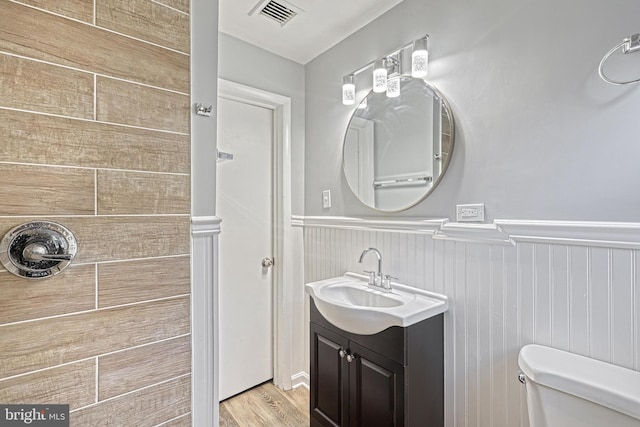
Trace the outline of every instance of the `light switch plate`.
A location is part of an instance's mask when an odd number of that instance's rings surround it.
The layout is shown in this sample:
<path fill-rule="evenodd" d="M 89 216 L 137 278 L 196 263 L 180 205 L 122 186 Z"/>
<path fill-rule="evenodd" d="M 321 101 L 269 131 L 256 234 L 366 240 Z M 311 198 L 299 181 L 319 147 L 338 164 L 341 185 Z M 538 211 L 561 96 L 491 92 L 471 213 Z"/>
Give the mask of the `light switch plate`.
<path fill-rule="evenodd" d="M 465 204 L 463 205 L 456 205 L 456 220 L 459 222 L 484 222 L 484 204 Z"/>
<path fill-rule="evenodd" d="M 323 208 L 330 208 L 331 206 L 331 195 L 330 190 L 325 190 L 322 192 L 322 196 Z"/>

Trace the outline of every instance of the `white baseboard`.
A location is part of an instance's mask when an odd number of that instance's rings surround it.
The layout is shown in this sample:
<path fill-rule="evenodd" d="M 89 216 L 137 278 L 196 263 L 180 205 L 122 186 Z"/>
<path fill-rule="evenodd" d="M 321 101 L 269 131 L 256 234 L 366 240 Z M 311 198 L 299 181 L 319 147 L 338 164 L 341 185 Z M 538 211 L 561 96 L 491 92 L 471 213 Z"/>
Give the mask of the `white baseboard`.
<path fill-rule="evenodd" d="M 310 378 L 308 373 L 304 372 L 299 372 L 301 373 L 294 374 L 291 378 L 292 388 L 295 389 L 302 386 L 308 389 L 310 388 Z"/>

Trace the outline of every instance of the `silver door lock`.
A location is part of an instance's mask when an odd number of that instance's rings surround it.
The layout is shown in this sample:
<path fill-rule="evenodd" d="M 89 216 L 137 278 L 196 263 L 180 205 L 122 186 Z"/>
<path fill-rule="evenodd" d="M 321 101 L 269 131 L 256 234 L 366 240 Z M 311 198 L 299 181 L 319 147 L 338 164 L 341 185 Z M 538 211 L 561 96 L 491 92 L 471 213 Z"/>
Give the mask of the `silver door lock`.
<path fill-rule="evenodd" d="M 18 276 L 30 279 L 41 279 L 56 275 L 69 265 L 77 253 L 77 243 L 74 234 L 61 224 L 49 221 L 33 221 L 18 226 L 10 230 L 0 241 L 0 262 L 10 272 Z"/>

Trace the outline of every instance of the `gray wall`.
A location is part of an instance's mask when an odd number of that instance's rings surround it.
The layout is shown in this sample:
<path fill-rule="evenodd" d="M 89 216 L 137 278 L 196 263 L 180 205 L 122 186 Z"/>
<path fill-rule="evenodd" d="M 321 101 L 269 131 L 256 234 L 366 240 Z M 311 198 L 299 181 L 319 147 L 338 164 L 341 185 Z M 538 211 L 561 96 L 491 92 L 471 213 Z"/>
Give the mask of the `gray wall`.
<path fill-rule="evenodd" d="M 585 1 L 571 0 L 542 0 L 535 2 L 512 0 L 494 0 L 479 2 L 452 0 L 446 2 L 407 0 L 306 65 L 306 114 L 305 215 L 377 216 L 381 214 L 361 204 L 352 194 L 341 171 L 342 139 L 353 107 L 343 106 L 340 101 L 342 75 L 426 33 L 430 34 L 430 80 L 451 103 L 457 126 L 456 144 L 449 170 L 437 189 L 422 203 L 397 215 L 408 217 L 454 217 L 456 203 L 485 203 L 487 220 L 512 218 L 534 219 L 618 221 L 639 221 L 640 201 L 635 188 L 640 179 L 640 131 L 637 118 L 640 111 L 640 88 L 632 86 L 614 87 L 603 82 L 597 75 L 597 66 L 604 53 L 628 35 L 639 31 L 640 2 L 636 0 Z M 616 59 L 612 73 L 639 73 L 640 53 Z M 326 189 L 332 190 L 333 208 L 322 209 L 321 192 Z"/>
<path fill-rule="evenodd" d="M 217 45 L 218 1 L 194 4 L 191 23 L 192 29 L 191 80 L 192 106 L 197 103 L 201 103 L 207 106 L 213 105 L 214 109 L 212 117 L 208 118 L 191 113 L 191 126 L 192 138 L 191 155 L 192 215 L 198 217 L 215 216 L 215 191 L 216 175 L 216 146 L 215 142 L 217 126 L 216 117 L 217 79 L 213 78 L 216 74 L 218 63 Z"/>
<path fill-rule="evenodd" d="M 305 122 L 305 90 L 304 69 L 302 65 L 271 53 L 265 50 L 224 33 L 219 33 L 219 77 L 226 80 L 232 81 L 285 96 L 291 97 L 292 125 L 291 133 L 292 177 L 292 214 L 302 215 L 304 208 L 303 194 L 304 190 L 304 146 L 305 136 L 304 132 Z"/>

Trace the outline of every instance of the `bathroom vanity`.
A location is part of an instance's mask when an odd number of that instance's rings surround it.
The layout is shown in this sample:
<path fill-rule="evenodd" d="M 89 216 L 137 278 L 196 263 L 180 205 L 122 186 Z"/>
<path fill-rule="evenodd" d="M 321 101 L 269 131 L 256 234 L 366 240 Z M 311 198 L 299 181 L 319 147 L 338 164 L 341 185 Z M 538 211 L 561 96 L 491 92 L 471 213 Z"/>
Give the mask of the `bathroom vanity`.
<path fill-rule="evenodd" d="M 312 427 L 327 426 L 352 426 L 369 427 L 386 426 L 439 427 L 444 425 L 444 387 L 443 312 L 446 308 L 446 296 L 443 309 L 441 305 L 428 317 L 405 326 L 392 326 L 375 333 L 359 334 L 337 327 L 322 314 L 312 298 L 310 305 L 310 378 L 311 386 L 310 415 Z M 322 301 L 322 288 L 315 296 L 321 307 L 327 301 Z M 367 307 L 358 306 L 354 309 L 366 311 Z M 366 285 L 360 284 L 366 292 Z M 339 282 L 332 286 L 342 286 Z M 372 290 L 373 295 L 380 294 Z M 313 290 L 307 292 L 313 295 Z"/>

